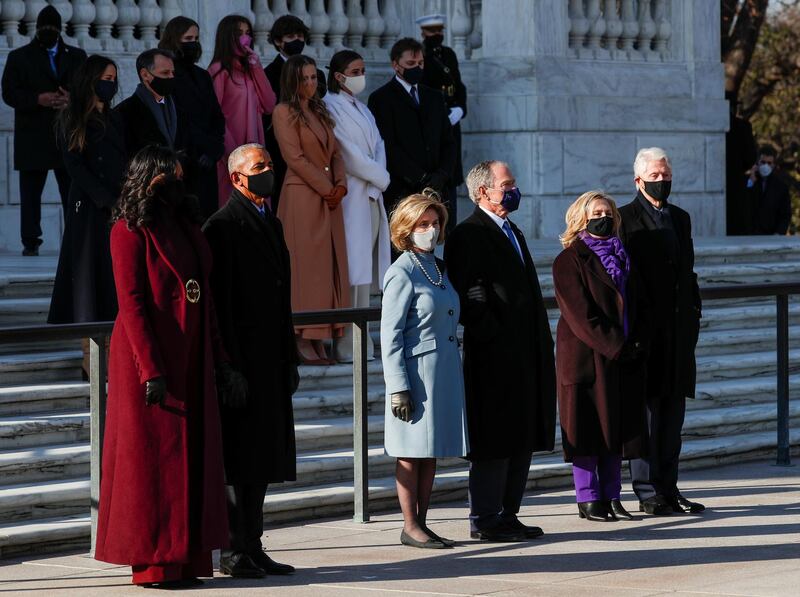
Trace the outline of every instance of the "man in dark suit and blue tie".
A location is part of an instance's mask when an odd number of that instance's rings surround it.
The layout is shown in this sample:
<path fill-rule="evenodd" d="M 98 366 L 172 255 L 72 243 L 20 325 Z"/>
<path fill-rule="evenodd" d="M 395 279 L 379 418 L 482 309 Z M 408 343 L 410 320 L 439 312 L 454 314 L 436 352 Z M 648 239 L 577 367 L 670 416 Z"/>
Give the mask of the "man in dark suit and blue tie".
<path fill-rule="evenodd" d="M 465 179 L 470 198 L 476 205 L 474 212 L 454 229 L 447 242 L 444 255 L 449 277 L 461 299 L 461 322 L 464 327 L 464 368 L 470 462 L 469 485 L 471 537 L 484 541 L 521 541 L 542 535 L 540 527 L 524 525 L 517 517 L 526 486 L 532 454 L 536 451 L 551 451 L 554 447 L 556 394 L 553 343 L 536 271 L 524 237 L 507 216 L 518 208 L 521 195 L 508 164 L 497 161 L 484 161 L 472 168 Z"/>

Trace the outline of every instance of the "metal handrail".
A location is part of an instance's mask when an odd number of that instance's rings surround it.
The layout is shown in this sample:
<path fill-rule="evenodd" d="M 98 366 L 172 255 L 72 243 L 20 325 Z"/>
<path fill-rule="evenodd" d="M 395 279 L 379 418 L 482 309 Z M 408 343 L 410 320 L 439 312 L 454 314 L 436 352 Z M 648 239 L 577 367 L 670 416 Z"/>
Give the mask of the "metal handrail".
<path fill-rule="evenodd" d="M 113 327 L 113 322 L 95 322 L 91 323 L 0 327 L 0 344 L 20 343 L 90 338 L 90 415 L 92 547 L 94 546 L 100 489 L 101 455 L 105 417 L 107 365 L 106 358 L 106 344 Z M 293 325 L 353 324 L 353 424 L 354 470 L 354 521 L 366 523 L 369 519 L 368 496 L 368 430 L 367 423 L 368 401 L 367 336 L 369 322 L 380 320 L 380 307 L 363 308 L 293 313 Z M 788 296 L 800 293 L 800 282 L 717 286 L 701 288 L 701 298 L 707 300 L 742 298 L 775 297 L 777 317 L 777 450 L 776 465 L 790 466 L 789 411 L 789 336 Z M 554 297 L 544 297 L 544 306 L 550 310 L 558 309 Z"/>

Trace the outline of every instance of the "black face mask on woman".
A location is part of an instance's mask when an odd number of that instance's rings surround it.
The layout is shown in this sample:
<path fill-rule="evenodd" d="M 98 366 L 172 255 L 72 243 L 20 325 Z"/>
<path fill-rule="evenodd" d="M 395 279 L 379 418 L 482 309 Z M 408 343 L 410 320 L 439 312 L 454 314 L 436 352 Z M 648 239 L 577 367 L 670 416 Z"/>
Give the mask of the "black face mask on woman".
<path fill-rule="evenodd" d="M 202 48 L 200 43 L 196 41 L 189 42 L 181 42 L 181 54 L 183 61 L 189 64 L 194 64 L 200 59 L 202 52 Z"/>
<path fill-rule="evenodd" d="M 594 236 L 599 237 L 610 237 L 613 233 L 614 219 L 609 216 L 604 216 L 602 217 L 589 219 L 587 225 L 587 231 Z"/>

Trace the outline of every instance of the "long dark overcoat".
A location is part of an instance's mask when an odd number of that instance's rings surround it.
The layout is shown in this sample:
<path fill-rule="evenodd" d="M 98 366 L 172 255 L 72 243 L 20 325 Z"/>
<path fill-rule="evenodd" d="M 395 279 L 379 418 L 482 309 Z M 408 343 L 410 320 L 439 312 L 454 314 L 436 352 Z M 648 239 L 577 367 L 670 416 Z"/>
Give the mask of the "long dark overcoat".
<path fill-rule="evenodd" d="M 464 366 L 467 418 L 471 459 L 503 458 L 529 451 L 551 451 L 554 445 L 556 410 L 556 395 L 553 344 L 536 270 L 522 233 L 511 224 L 524 256 L 524 263 L 506 235 L 485 212 L 477 207 L 473 214 L 457 225 L 445 246 L 445 258 L 450 278 L 461 299 L 461 322 L 464 327 Z M 478 283 L 488 290 L 488 302 L 482 303 L 467 299 L 467 290 Z"/>
<path fill-rule="evenodd" d="M 130 230 L 122 219 L 111 228 L 111 249 L 120 308 L 110 343 L 109 385 L 95 558 L 122 565 L 159 565 L 187 563 L 191 555 L 228 546 L 228 531 L 219 412 L 215 381 L 215 367 L 229 360 L 219 339 L 210 284 L 211 252 L 198 225 L 164 220 Z M 145 381 L 159 377 L 166 378 L 167 396 L 163 405 L 145 405 Z"/>
<path fill-rule="evenodd" d="M 640 457 L 646 442 L 647 425 L 645 406 L 645 355 L 632 362 L 621 363 L 617 358 L 626 340 L 623 321 L 623 308 L 627 311 L 629 330 L 627 341 L 640 343 L 644 351 L 648 345 L 649 317 L 635 270 L 631 271 L 625 289 L 625 301 L 599 259 L 582 240 L 577 239 L 556 258 L 553 265 L 553 277 L 556 297 L 561 313 L 557 328 L 556 359 L 559 416 L 562 430 L 562 446 L 566 462 L 572 461 L 573 456 L 598 456 L 608 452 L 630 458 Z"/>
<path fill-rule="evenodd" d="M 222 339 L 234 367 L 245 375 L 249 385 L 247 407 L 240 409 L 221 408 L 227 484 L 271 483 L 296 480 L 296 453 L 291 389 L 286 385 L 289 374 L 299 363 L 292 320 L 290 263 L 280 221 L 267 210 L 266 219 L 262 217 L 248 200 L 235 190 L 229 202 L 208 220 L 203 229 L 215 256 L 212 283 Z"/>
<path fill-rule="evenodd" d="M 70 151 L 63 147 L 64 165 L 71 179 L 65 227 L 48 319 L 48 323 L 65 323 L 114 320 L 118 311 L 110 251 L 111 210 L 118 200 L 126 166 L 126 155 L 121 118 L 114 112 L 109 112 L 102 122 L 91 122 L 87 132 L 87 142 L 83 151 Z"/>
<path fill-rule="evenodd" d="M 652 314 L 652 343 L 647 366 L 648 398 L 663 397 L 694 398 L 696 378 L 695 348 L 697 343 L 701 313 L 701 304 L 697 276 L 694 271 L 694 250 L 691 229 L 691 219 L 687 212 L 673 204 L 668 207 L 673 222 L 678 244 L 677 259 L 673 258 L 668 239 L 658 228 L 642 203 L 641 194 L 630 203 L 620 208 L 621 224 L 619 235 L 633 264 L 639 273 Z"/>
<path fill-rule="evenodd" d="M 59 111 L 38 105 L 38 97 L 41 93 L 58 91 L 59 87 L 69 90 L 76 70 L 86 59 L 85 51 L 60 41 L 56 60 L 57 72 L 53 72 L 47 51 L 36 38 L 29 43 L 8 53 L 2 77 L 2 96 L 5 103 L 14 109 L 14 163 L 14 170 L 48 170 L 62 167 L 62 155 L 57 143 L 54 123 Z"/>

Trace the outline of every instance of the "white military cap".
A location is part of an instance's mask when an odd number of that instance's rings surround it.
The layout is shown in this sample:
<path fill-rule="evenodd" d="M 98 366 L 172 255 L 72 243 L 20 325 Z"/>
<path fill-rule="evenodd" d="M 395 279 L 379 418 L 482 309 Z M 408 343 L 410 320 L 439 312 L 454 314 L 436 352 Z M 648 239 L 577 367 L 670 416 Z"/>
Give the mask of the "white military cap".
<path fill-rule="evenodd" d="M 415 22 L 420 28 L 433 27 L 441 27 L 445 25 L 445 21 L 446 17 L 442 14 L 430 14 L 432 15 L 427 15 L 417 18 Z"/>

